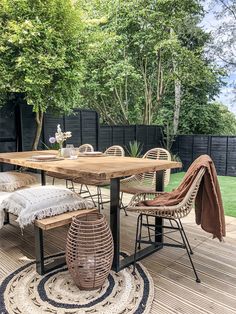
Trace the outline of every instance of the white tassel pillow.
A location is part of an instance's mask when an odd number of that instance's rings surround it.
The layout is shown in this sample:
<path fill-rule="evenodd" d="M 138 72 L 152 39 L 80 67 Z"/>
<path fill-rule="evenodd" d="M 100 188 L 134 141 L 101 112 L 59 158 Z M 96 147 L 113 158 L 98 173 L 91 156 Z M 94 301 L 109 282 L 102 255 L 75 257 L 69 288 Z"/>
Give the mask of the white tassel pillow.
<path fill-rule="evenodd" d="M 18 216 L 17 221 L 22 228 L 27 225 L 33 223 L 35 219 L 40 219 L 57 215 L 66 212 L 81 209 L 86 209 L 93 208 L 93 204 L 84 199 L 75 193 L 65 188 L 61 188 L 52 186 L 40 186 L 17 191 L 13 192 L 9 197 L 3 200 L 0 206 L 0 229 L 3 225 L 4 217 L 4 211 L 14 214 Z"/>
<path fill-rule="evenodd" d="M 25 173 L 10 171 L 6 171 L 8 172 L 0 172 L 0 191 L 11 192 L 19 188 L 24 187 L 28 185 L 32 184 L 36 182 L 36 178 L 33 176 L 29 174 Z"/>

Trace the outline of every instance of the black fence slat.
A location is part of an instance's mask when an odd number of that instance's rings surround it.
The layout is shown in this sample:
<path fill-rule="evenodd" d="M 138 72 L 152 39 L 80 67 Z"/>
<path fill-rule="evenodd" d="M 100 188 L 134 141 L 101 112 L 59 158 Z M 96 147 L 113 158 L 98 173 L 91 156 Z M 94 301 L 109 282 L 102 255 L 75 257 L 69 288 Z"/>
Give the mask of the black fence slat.
<path fill-rule="evenodd" d="M 236 176 L 236 136 L 222 136 L 200 135 L 181 135 L 176 138 L 175 142 L 172 147 L 172 152 L 178 155 L 182 161 L 184 170 L 186 170 L 193 161 L 199 156 L 203 154 L 207 154 L 211 157 L 214 162 L 218 175 L 226 176 Z"/>
<path fill-rule="evenodd" d="M 127 148 L 130 142 L 137 140 L 142 146 L 143 155 L 146 151 L 155 147 L 164 147 L 163 128 L 155 125 L 116 125 L 114 126 L 100 125 L 98 113 L 92 110 L 77 109 L 74 113 L 69 116 L 57 115 L 50 113 L 45 114 L 42 133 L 40 140 L 39 148 L 45 148 L 44 143 L 48 146 L 50 137 L 55 135 L 57 124 L 61 125 L 62 130 L 68 131 L 72 131 L 72 137 L 66 141 L 66 144 L 73 144 L 76 146 L 86 143 L 93 145 L 95 150 L 105 151 L 109 147 L 113 145 L 120 145 L 124 148 L 127 155 Z M 186 171 L 192 162 L 199 156 L 203 154 L 209 154 L 214 161 L 218 175 L 236 176 L 236 136 L 187 135 L 178 135 L 172 145 L 172 154 L 177 156 L 181 159 L 183 166 L 183 170 Z M 32 107 L 24 104 L 15 107 L 8 104 L 0 109 L 0 152 L 28 150 L 31 150 L 36 128 L 35 119 L 35 115 L 32 111 Z M 10 169 L 8 165 L 0 165 L 1 170 Z"/>

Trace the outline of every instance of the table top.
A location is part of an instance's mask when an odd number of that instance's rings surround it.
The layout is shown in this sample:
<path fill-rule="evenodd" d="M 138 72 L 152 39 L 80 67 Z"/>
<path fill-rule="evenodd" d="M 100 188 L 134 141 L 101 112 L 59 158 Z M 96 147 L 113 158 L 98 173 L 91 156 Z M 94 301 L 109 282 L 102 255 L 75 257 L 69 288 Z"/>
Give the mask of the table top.
<path fill-rule="evenodd" d="M 128 176 L 141 173 L 176 168 L 181 168 L 182 164 L 178 162 L 162 160 L 154 160 L 142 158 L 106 156 L 104 157 L 80 157 L 74 160 L 66 159 L 55 161 L 33 161 L 29 159 L 34 155 L 43 154 L 56 154 L 58 151 L 49 150 L 45 151 L 28 151 L 22 152 L 0 153 L 0 162 L 36 169 L 47 171 L 50 171 L 70 176 L 101 180 L 107 180 L 112 178 L 116 178 Z"/>

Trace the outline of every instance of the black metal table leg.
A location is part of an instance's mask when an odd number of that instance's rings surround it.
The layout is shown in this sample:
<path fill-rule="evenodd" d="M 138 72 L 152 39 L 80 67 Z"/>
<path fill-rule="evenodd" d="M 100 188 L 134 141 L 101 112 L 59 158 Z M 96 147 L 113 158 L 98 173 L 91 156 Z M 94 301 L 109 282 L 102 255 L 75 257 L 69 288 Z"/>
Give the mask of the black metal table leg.
<path fill-rule="evenodd" d="M 114 245 L 114 255 L 112 268 L 117 272 L 134 263 L 134 254 L 126 257 L 120 260 L 120 214 L 119 201 L 120 181 L 119 177 L 114 179 L 111 179 L 111 192 L 110 215 L 110 225 L 113 237 Z M 148 256 L 157 251 L 163 247 L 163 241 L 162 235 L 157 234 L 155 240 L 159 244 L 157 245 L 153 244 L 141 250 L 136 253 L 136 261 L 140 260 Z M 156 177 L 156 191 L 163 191 L 164 187 L 164 171 L 158 171 Z M 157 233 L 162 232 L 162 218 L 155 218 L 155 230 Z"/>
<path fill-rule="evenodd" d="M 163 243 L 163 238 L 162 229 L 163 219 L 159 217 L 155 217 L 155 242 L 160 243 L 160 244 Z M 157 192 L 161 192 L 164 191 L 164 172 L 163 170 L 161 171 L 157 171 L 156 174 L 156 190 Z"/>
<path fill-rule="evenodd" d="M 43 170 L 41 170 L 41 184 L 42 186 L 46 185 L 46 178 L 45 171 Z"/>
<path fill-rule="evenodd" d="M 4 225 L 11 223 L 10 222 L 9 212 L 6 212 L 5 210 L 4 217 Z"/>
<path fill-rule="evenodd" d="M 117 273 L 120 269 L 120 211 L 119 204 L 120 184 L 120 178 L 114 178 L 116 179 L 111 179 L 110 192 L 110 223 L 114 244 L 114 255 L 112 267 Z"/>

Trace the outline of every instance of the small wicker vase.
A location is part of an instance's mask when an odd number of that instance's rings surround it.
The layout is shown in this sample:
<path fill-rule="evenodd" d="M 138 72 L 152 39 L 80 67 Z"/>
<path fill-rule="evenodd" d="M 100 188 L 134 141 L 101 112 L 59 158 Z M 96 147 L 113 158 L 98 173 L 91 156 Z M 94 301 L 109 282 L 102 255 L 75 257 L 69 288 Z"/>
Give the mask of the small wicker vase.
<path fill-rule="evenodd" d="M 97 213 L 91 213 L 83 216 L 78 216 L 74 218 L 70 227 L 67 238 L 66 253 L 66 260 L 69 271 L 76 285 L 82 290 L 91 290 L 99 288 L 103 285 L 110 271 L 113 258 L 113 241 L 111 232 L 104 215 Z"/>

